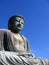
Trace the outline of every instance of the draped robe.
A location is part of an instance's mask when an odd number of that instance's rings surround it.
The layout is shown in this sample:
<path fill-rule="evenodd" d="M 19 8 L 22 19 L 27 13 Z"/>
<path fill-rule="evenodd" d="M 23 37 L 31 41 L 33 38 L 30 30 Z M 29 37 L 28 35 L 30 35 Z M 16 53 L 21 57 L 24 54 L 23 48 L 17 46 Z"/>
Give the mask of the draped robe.
<path fill-rule="evenodd" d="M 19 34 L 15 34 L 13 33 L 9 30 L 4 29 L 0 29 L 0 65 L 49 65 L 49 59 L 39 58 L 35 57 L 34 54 L 30 54 L 29 44 L 27 40 L 23 35 Z M 21 39 L 20 40 L 20 38 L 21 38 Z"/>

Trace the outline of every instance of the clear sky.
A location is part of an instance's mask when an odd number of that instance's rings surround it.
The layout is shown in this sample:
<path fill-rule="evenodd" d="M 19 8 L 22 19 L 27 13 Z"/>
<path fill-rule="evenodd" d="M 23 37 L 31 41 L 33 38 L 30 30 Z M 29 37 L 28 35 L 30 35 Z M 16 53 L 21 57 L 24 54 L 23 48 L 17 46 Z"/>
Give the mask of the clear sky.
<path fill-rule="evenodd" d="M 12 15 L 19 14 L 21 15 L 25 18 L 25 22 L 24 27 L 21 33 L 28 39 L 30 46 L 31 53 L 34 53 L 36 55 L 34 56 L 40 57 L 49 58 L 49 0 L 0 0 L 0 28 L 6 28 L 7 29 L 8 20 Z"/>

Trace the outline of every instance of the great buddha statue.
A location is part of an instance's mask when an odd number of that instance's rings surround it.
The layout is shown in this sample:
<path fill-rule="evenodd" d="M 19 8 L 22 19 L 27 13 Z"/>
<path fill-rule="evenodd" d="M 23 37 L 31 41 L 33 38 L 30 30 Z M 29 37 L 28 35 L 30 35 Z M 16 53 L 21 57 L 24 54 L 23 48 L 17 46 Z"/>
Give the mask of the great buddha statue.
<path fill-rule="evenodd" d="M 21 34 L 20 33 L 20 32 L 23 28 L 24 22 L 24 18 L 20 15 L 15 15 L 11 17 L 10 18 L 8 22 L 8 30 L 6 29 L 0 29 L 0 65 L 49 65 L 49 59 L 42 58 L 38 58 L 33 55 L 35 54 L 31 54 L 30 51 L 28 40 Z"/>

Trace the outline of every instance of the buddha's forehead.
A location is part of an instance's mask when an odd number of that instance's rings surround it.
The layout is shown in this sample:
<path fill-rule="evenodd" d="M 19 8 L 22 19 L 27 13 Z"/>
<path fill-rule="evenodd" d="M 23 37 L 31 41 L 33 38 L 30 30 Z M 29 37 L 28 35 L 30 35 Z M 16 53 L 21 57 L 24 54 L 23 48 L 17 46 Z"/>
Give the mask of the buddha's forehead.
<path fill-rule="evenodd" d="M 24 22 L 23 18 L 19 17 L 14 18 L 19 21 L 23 21 Z"/>
<path fill-rule="evenodd" d="M 20 17 L 16 17 L 16 20 L 19 20 L 21 19 L 24 20 Z"/>

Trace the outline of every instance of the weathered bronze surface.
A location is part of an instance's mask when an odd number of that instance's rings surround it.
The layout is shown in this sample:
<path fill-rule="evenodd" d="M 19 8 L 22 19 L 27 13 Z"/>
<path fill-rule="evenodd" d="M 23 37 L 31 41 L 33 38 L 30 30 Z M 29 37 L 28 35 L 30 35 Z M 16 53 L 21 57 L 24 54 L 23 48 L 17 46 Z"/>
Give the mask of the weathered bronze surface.
<path fill-rule="evenodd" d="M 30 54 L 30 51 L 29 44 L 26 38 L 21 34 L 18 33 L 22 30 L 24 23 L 24 18 L 22 16 L 18 15 L 15 15 L 11 17 L 8 22 L 8 30 L 4 29 L 0 29 L 0 65 L 49 65 L 49 59 L 39 58 L 35 57 L 34 55 Z"/>

